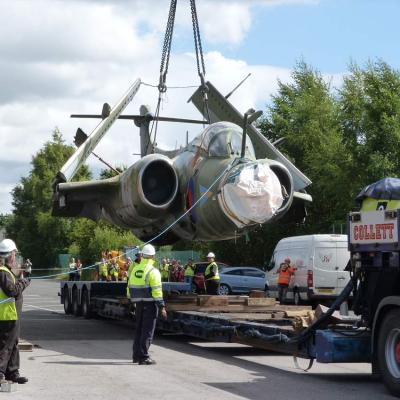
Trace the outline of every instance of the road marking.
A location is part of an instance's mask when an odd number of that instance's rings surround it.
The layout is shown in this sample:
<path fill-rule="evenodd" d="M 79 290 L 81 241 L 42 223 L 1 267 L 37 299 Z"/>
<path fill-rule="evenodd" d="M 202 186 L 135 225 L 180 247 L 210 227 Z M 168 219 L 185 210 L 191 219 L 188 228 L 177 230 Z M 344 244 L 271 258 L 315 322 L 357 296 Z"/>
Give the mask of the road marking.
<path fill-rule="evenodd" d="M 58 314 L 62 314 L 61 312 L 57 312 L 57 310 L 51 309 L 46 308 L 32 305 L 28 304 L 24 304 L 25 307 L 30 307 L 35 309 L 39 309 L 42 310 L 47 311 Z"/>
<path fill-rule="evenodd" d="M 38 301 L 34 299 L 30 299 L 31 302 L 34 302 L 34 304 L 47 303 L 55 303 L 57 305 L 63 305 L 59 302 L 61 301 L 53 300 L 38 300 Z"/>

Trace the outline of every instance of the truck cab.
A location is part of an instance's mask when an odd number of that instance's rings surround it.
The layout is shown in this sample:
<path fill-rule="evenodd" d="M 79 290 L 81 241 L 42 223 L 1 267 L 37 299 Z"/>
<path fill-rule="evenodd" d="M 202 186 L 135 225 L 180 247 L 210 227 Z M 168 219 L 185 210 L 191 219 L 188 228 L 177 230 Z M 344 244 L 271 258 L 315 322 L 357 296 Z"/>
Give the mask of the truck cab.
<path fill-rule="evenodd" d="M 399 258 L 400 250 L 399 236 L 400 224 L 400 179 L 392 178 L 386 178 L 364 188 L 357 198 L 360 203 L 360 211 L 350 213 L 348 221 L 349 243 L 349 250 L 351 254 L 351 272 L 354 283 L 354 300 L 353 309 L 356 314 L 361 316 L 362 322 L 371 332 L 371 350 L 373 371 L 380 374 L 391 393 L 400 396 L 400 262 Z"/>

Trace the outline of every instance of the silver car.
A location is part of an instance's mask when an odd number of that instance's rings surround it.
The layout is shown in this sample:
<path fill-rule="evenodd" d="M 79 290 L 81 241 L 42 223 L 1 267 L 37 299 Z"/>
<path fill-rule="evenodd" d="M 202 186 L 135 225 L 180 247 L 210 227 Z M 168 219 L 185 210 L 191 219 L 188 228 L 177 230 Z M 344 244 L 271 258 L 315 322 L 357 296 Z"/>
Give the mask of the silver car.
<path fill-rule="evenodd" d="M 252 290 L 267 290 L 266 283 L 266 276 L 265 272 L 255 267 L 227 267 L 220 269 L 220 284 L 219 295 L 228 295 L 232 293 L 248 293 Z"/>

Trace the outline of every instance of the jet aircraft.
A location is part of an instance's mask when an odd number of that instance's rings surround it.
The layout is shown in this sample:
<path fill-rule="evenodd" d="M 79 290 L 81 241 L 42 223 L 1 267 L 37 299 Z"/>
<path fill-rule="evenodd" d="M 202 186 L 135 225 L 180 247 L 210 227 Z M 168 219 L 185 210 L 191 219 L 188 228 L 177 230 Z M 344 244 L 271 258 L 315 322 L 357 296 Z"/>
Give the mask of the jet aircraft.
<path fill-rule="evenodd" d="M 209 108 L 207 116 L 202 103 L 203 95 L 199 87 L 190 99 L 206 119 L 210 117 L 209 125 L 184 147 L 173 151 L 163 151 L 150 141 L 149 126 L 154 117 L 146 106 L 141 106 L 139 115 L 120 115 L 138 91 L 141 81 L 137 80 L 113 109 L 105 104 L 101 115 L 77 115 L 77 117 L 92 117 L 103 119 L 88 137 L 84 136 L 84 141 L 58 173 L 54 182 L 53 215 L 69 217 L 86 217 L 96 221 L 103 218 L 115 225 L 130 229 L 139 238 L 144 241 L 152 240 L 154 244 L 170 244 L 180 239 L 207 241 L 232 239 L 252 230 L 263 224 L 275 222 L 291 209 L 297 212 L 290 218 L 304 219 L 304 204 L 312 200 L 304 190 L 311 182 L 255 128 L 252 122 L 259 114 L 248 111 L 243 117 L 232 105 L 211 83 L 207 81 Z M 117 118 L 133 120 L 140 129 L 141 158 L 127 169 L 113 178 L 83 182 L 71 182 L 72 178 Z M 180 120 L 179 122 L 205 123 L 205 121 Z M 160 121 L 178 119 L 158 117 Z"/>

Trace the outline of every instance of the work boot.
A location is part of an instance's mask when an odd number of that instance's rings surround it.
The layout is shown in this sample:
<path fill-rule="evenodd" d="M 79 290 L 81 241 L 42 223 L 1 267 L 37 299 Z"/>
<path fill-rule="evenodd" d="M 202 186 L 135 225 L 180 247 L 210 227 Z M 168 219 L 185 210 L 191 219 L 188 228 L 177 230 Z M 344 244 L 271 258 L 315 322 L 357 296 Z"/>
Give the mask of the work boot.
<path fill-rule="evenodd" d="M 0 383 L 6 382 L 6 378 L 4 373 L 0 372 Z"/>
<path fill-rule="evenodd" d="M 147 359 L 142 359 L 144 360 L 139 361 L 139 365 L 152 365 L 156 364 L 156 361 L 150 358 L 145 358 Z"/>
<path fill-rule="evenodd" d="M 22 384 L 24 384 L 28 382 L 28 378 L 24 377 L 19 375 L 19 373 L 15 373 L 6 377 L 6 379 L 15 383 Z"/>

